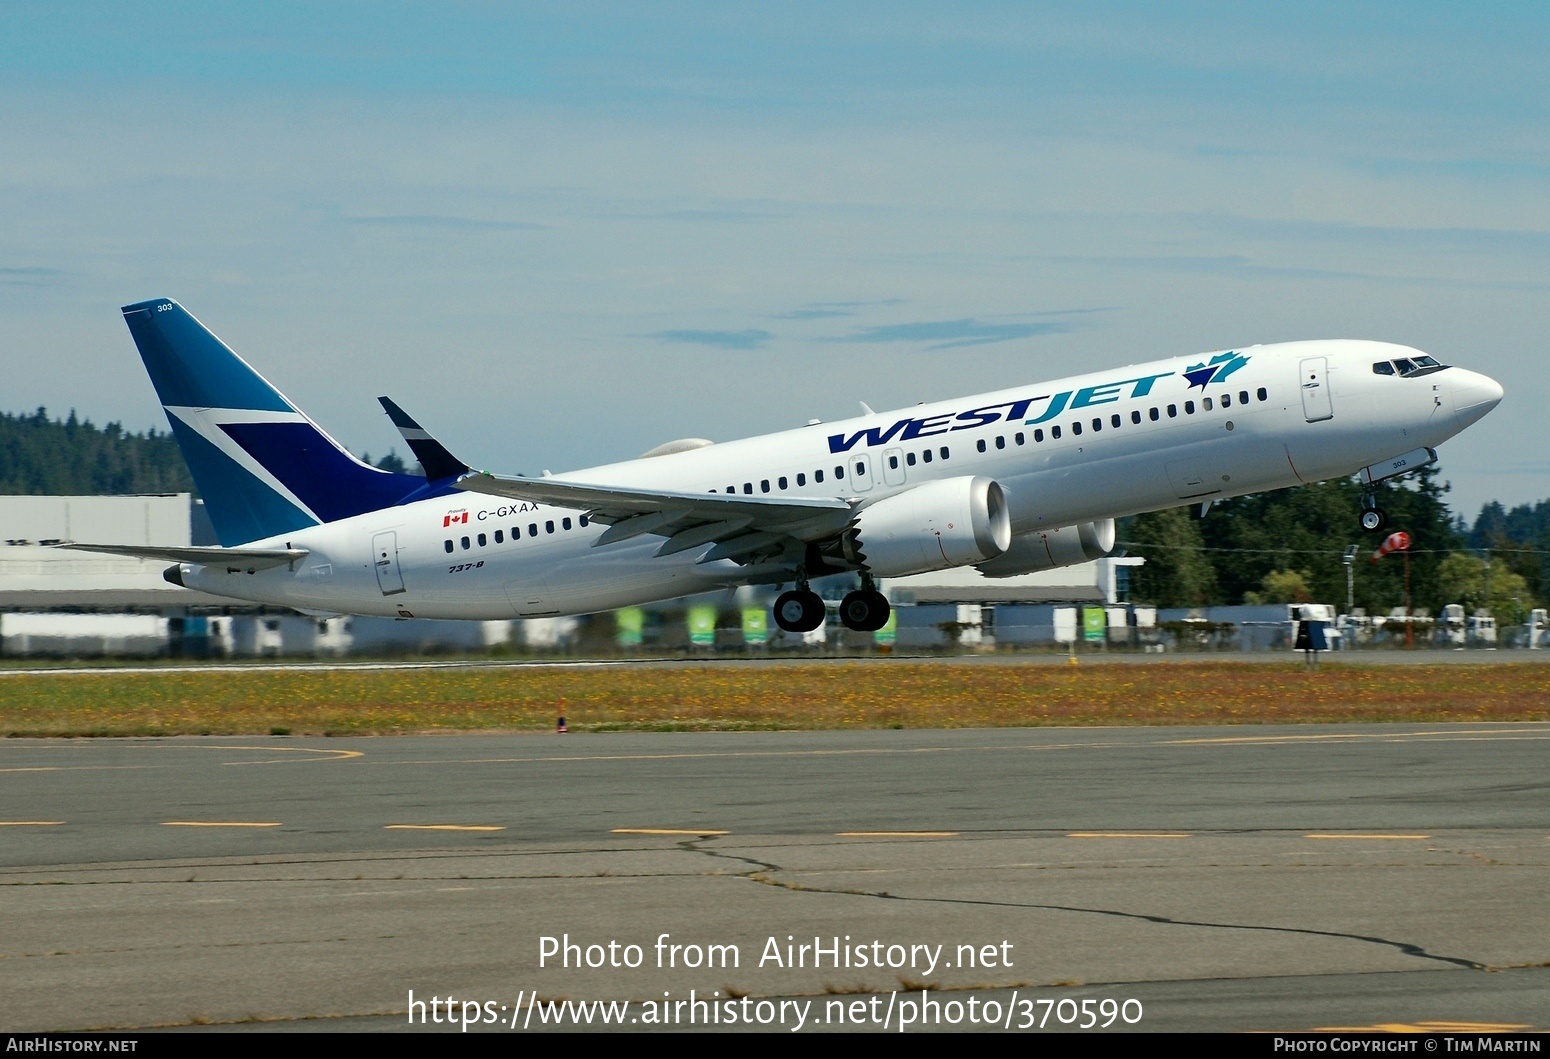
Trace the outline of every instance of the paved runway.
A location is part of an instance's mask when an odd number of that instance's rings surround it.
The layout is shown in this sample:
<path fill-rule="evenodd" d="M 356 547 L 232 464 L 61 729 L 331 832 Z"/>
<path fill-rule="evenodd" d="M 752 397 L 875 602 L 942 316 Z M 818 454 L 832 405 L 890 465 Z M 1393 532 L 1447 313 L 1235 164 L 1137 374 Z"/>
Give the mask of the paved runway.
<path fill-rule="evenodd" d="M 5 740 L 0 746 L 0 1026 L 33 1029 L 265 1021 L 277 1028 L 402 1028 L 409 1001 L 453 996 L 508 1025 L 534 997 L 631 1000 L 640 1019 L 645 1001 L 777 997 L 812 1001 L 807 1030 L 833 1005 L 937 984 L 939 999 L 981 997 L 1011 1011 L 1014 998 L 1141 1000 L 1141 1028 L 1282 1029 L 1433 1022 L 1545 1027 L 1550 1004 L 1550 766 L 1550 724 L 905 731 L 834 733 L 496 735 L 328 739 Z M 539 963 L 544 936 L 578 944 L 570 969 Z M 839 941 L 850 967 L 812 949 Z M 711 945 L 727 966 L 704 966 Z"/>

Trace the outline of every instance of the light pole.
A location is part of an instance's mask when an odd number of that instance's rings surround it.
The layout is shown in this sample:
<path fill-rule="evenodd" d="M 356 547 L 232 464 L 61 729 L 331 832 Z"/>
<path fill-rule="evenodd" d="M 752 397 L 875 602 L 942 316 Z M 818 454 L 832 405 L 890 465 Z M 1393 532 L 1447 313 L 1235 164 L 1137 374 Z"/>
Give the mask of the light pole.
<path fill-rule="evenodd" d="M 1347 590 L 1347 615 L 1350 616 L 1354 609 L 1354 559 L 1359 549 L 1359 545 L 1353 543 L 1345 550 L 1342 560 L 1346 570 Z"/>

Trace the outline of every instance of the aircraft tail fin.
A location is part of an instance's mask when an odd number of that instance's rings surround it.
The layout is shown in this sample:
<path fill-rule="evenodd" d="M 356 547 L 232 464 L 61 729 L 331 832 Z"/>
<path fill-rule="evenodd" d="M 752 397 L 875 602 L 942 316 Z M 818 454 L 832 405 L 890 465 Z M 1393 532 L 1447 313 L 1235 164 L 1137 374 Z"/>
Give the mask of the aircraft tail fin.
<path fill-rule="evenodd" d="M 395 505 L 426 488 L 425 479 L 374 468 L 351 455 L 174 300 L 161 298 L 125 306 L 123 314 L 223 546 L 233 546 Z"/>

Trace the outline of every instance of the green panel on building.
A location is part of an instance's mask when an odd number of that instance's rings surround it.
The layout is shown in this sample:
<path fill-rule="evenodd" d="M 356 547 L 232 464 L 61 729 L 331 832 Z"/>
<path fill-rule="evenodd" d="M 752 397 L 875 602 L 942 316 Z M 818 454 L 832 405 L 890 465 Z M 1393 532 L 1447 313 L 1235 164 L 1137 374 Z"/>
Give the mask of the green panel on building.
<path fill-rule="evenodd" d="M 1082 612 L 1083 626 L 1083 639 L 1090 642 L 1103 640 L 1105 636 L 1106 624 L 1106 614 L 1103 607 L 1084 607 Z"/>
<path fill-rule="evenodd" d="M 617 642 L 619 646 L 638 646 L 642 644 L 645 613 L 640 607 L 627 607 L 615 612 L 617 631 Z"/>
<path fill-rule="evenodd" d="M 874 633 L 874 642 L 878 645 L 892 646 L 897 643 L 898 611 L 895 607 L 890 610 L 888 621 Z"/>
<path fill-rule="evenodd" d="M 751 607 L 742 609 L 742 631 L 745 645 L 762 645 L 768 643 L 768 634 L 767 613 L 763 607 Z"/>
<path fill-rule="evenodd" d="M 688 609 L 688 626 L 691 644 L 696 645 L 714 646 L 718 611 L 715 605 L 695 605 Z"/>

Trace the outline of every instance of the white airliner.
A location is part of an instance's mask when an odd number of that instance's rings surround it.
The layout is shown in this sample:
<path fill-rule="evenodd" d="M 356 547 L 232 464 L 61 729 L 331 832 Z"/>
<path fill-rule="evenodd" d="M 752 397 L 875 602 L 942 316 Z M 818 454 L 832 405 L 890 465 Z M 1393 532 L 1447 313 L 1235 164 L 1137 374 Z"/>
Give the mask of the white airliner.
<path fill-rule="evenodd" d="M 788 632 L 817 629 L 826 613 L 808 578 L 842 572 L 858 573 L 862 585 L 840 605 L 840 619 L 852 630 L 874 630 L 886 623 L 889 606 L 873 580 L 969 565 L 991 579 L 1088 561 L 1112 550 L 1117 517 L 1356 474 L 1367 484 L 1362 528 L 1383 528 L 1375 485 L 1436 461 L 1435 447 L 1485 416 L 1504 396 L 1498 382 L 1399 345 L 1349 339 L 1263 345 L 1136 365 L 724 443 L 693 439 L 669 442 L 633 460 L 535 479 L 470 470 L 387 398 L 381 401 L 424 469 L 425 477 L 385 472 L 355 459 L 177 303 L 157 298 L 122 310 L 222 543 L 220 547 L 66 546 L 174 561 L 166 579 L 210 594 L 316 612 L 423 618 L 493 619 L 595 612 L 742 584 L 790 584 L 774 605 L 775 621 Z"/>

